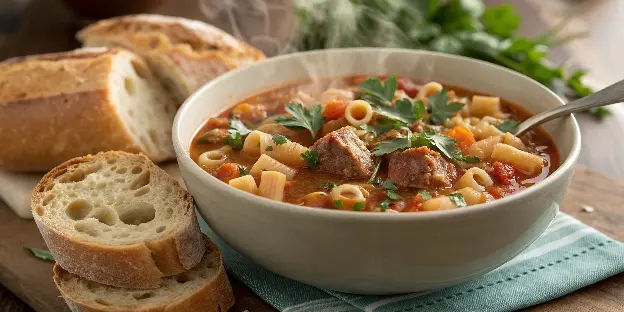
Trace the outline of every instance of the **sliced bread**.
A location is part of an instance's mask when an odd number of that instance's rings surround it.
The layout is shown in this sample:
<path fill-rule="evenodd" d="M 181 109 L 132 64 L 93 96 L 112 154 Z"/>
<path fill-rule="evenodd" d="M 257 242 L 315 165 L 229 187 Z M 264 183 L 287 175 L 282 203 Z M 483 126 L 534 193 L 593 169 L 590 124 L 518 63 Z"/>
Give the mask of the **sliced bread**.
<path fill-rule="evenodd" d="M 118 17 L 99 21 L 92 25 L 80 31 L 77 36 L 85 46 L 123 47 L 143 56 L 150 64 L 163 82 L 175 96 L 180 104 L 191 94 L 206 82 L 230 70 L 265 58 L 264 54 L 259 50 L 237 39 L 223 31 L 213 26 L 199 21 L 182 18 L 157 15 L 142 14 Z"/>
<path fill-rule="evenodd" d="M 69 159 L 101 151 L 120 150 L 131 152 L 142 152 L 156 162 L 172 159 L 174 155 L 171 139 L 171 126 L 176 110 L 176 104 L 159 82 L 153 76 L 148 66 L 133 53 L 117 49 L 88 48 L 68 52 L 13 58 L 0 63 L 0 168 L 16 171 L 47 171 Z"/>
<path fill-rule="evenodd" d="M 220 254 L 214 244 L 204 237 L 206 252 L 201 262 L 189 271 L 163 279 L 162 287 L 152 290 L 130 290 L 108 286 L 93 282 L 66 271 L 57 264 L 54 268 L 54 280 L 62 295 L 70 308 L 74 312 L 190 312 L 224 312 L 234 305 L 234 296 L 223 266 Z"/>
<path fill-rule="evenodd" d="M 178 274 L 195 266 L 201 259 L 205 250 L 192 201 L 191 195 L 179 186 L 177 182 L 145 156 L 123 152 L 108 152 L 72 159 L 51 170 L 34 189 L 31 204 L 34 219 L 48 247 L 59 265 L 67 271 L 103 284 L 127 288 L 156 288 L 161 285 L 162 277 Z"/>

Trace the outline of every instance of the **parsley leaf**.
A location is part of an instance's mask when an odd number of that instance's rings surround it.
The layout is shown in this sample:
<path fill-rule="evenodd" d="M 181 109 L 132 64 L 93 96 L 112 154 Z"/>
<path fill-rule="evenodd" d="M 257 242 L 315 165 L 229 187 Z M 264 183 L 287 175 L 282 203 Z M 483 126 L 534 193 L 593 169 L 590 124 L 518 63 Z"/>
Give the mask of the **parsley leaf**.
<path fill-rule="evenodd" d="M 47 250 L 40 249 L 26 246 L 24 246 L 25 249 L 31 252 L 34 256 L 38 258 L 46 261 L 53 262 L 55 261 L 51 253 Z"/>
<path fill-rule="evenodd" d="M 496 128 L 503 132 L 510 132 L 510 133 L 514 131 L 520 123 L 519 121 L 513 120 L 505 120 L 500 124 L 496 126 Z"/>
<path fill-rule="evenodd" d="M 302 153 L 301 156 L 306 163 L 309 168 L 316 168 L 319 164 L 319 156 L 318 152 L 312 150 L 308 150 L 308 151 Z"/>
<path fill-rule="evenodd" d="M 386 195 L 388 199 L 393 200 L 397 200 L 402 198 L 403 197 L 394 191 L 392 190 L 386 190 Z"/>
<path fill-rule="evenodd" d="M 595 107 L 597 108 L 592 108 L 587 111 L 590 114 L 594 117 L 599 120 L 603 119 L 605 117 L 612 115 L 612 113 L 608 108 L 602 107 Z"/>
<path fill-rule="evenodd" d="M 331 182 L 326 182 L 321 185 L 321 188 L 325 190 L 330 191 L 337 186 L 335 183 Z"/>
<path fill-rule="evenodd" d="M 432 197 L 430 193 L 428 191 L 424 190 L 420 192 L 419 193 L 423 199 L 423 200 L 427 200 L 432 199 Z"/>
<path fill-rule="evenodd" d="M 394 191 L 398 189 L 397 187 L 392 180 L 387 180 L 383 182 L 382 181 L 381 185 L 384 189 L 388 190 L 392 190 Z"/>
<path fill-rule="evenodd" d="M 238 166 L 238 169 L 240 176 L 244 176 L 249 175 L 248 171 L 243 167 L 242 166 Z"/>
<path fill-rule="evenodd" d="M 244 136 L 245 136 L 251 132 L 251 130 L 245 126 L 243 122 L 237 119 L 232 119 L 229 124 L 229 130 L 228 128 L 229 135 L 227 138 L 227 143 L 234 149 L 242 149 L 244 140 Z"/>
<path fill-rule="evenodd" d="M 391 140 L 379 142 L 380 143 L 376 144 L 371 153 L 375 156 L 380 156 L 391 153 L 398 150 L 402 150 L 411 147 L 412 143 L 412 133 L 408 131 L 407 136 L 403 137 L 395 138 Z"/>
<path fill-rule="evenodd" d="M 359 211 L 363 210 L 365 206 L 363 202 L 356 202 L 353 206 L 353 210 L 358 211 Z"/>
<path fill-rule="evenodd" d="M 240 132 L 233 130 L 229 129 L 230 134 L 227 138 L 227 142 L 233 149 L 238 150 L 242 149 L 243 145 L 244 142 L 243 137 Z"/>
<path fill-rule="evenodd" d="M 472 156 L 466 156 L 462 155 L 461 150 L 458 148 L 456 140 L 452 138 L 433 131 L 425 131 L 414 137 L 412 144 L 412 146 L 426 146 L 433 150 L 436 150 L 446 157 L 458 161 L 463 161 L 473 163 L 481 161 L 478 157 Z"/>
<path fill-rule="evenodd" d="M 344 203 L 340 200 L 333 200 L 333 204 L 335 208 L 340 209 L 344 209 Z"/>
<path fill-rule="evenodd" d="M 392 102 L 397 86 L 397 79 L 394 75 L 390 77 L 383 84 L 380 78 L 376 77 L 369 78 L 363 82 L 359 84 L 359 87 L 363 92 L 365 94 L 364 99 L 370 102 L 377 104 L 388 104 Z"/>
<path fill-rule="evenodd" d="M 449 103 L 450 99 L 446 90 L 444 89 L 428 97 L 429 101 L 429 105 L 431 112 L 429 116 L 429 120 L 434 124 L 440 125 L 444 123 L 445 120 L 451 118 L 456 115 L 456 113 L 462 109 L 464 105 L 463 103 L 455 102 Z"/>
<path fill-rule="evenodd" d="M 404 123 L 388 119 L 378 119 L 375 125 L 364 124 L 360 126 L 360 130 L 361 129 L 373 134 L 375 136 L 379 136 L 379 135 L 391 130 L 398 130 L 402 128 Z"/>
<path fill-rule="evenodd" d="M 299 103 L 288 103 L 285 110 L 293 116 L 283 116 L 276 119 L 274 123 L 280 124 L 289 128 L 304 128 L 310 131 L 313 138 L 314 138 L 326 119 L 322 115 L 322 109 L 320 105 L 313 106 L 308 109 Z"/>
<path fill-rule="evenodd" d="M 462 194 L 460 193 L 453 193 L 447 195 L 452 202 L 458 207 L 463 207 L 467 206 L 467 205 Z"/>
<path fill-rule="evenodd" d="M 391 203 L 391 200 L 387 198 L 380 203 L 381 211 L 384 212 L 389 208 L 389 204 Z"/>
<path fill-rule="evenodd" d="M 265 151 L 273 151 L 273 146 L 267 146 L 265 149 Z"/>
<path fill-rule="evenodd" d="M 288 139 L 284 136 L 280 134 L 274 134 L 272 137 L 272 141 L 278 145 L 280 145 L 284 144 L 288 142 Z"/>

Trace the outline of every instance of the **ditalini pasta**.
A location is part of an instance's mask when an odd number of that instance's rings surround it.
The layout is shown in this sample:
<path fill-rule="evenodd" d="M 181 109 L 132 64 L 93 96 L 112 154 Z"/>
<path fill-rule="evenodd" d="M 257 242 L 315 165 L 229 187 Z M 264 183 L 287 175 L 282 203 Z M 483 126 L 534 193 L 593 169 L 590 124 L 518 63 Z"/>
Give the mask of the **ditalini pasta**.
<path fill-rule="evenodd" d="M 228 182 L 229 185 L 238 189 L 254 194 L 258 192 L 258 188 L 256 184 L 255 179 L 250 175 L 246 175 L 241 177 L 232 179 Z"/>
<path fill-rule="evenodd" d="M 280 172 L 274 171 L 264 171 L 261 175 L 259 189 L 258 194 L 263 197 L 275 200 L 282 201 L 284 195 L 284 191 L 286 183 L 286 176 Z"/>
<path fill-rule="evenodd" d="M 477 167 L 474 167 L 467 170 L 460 178 L 457 183 L 457 188 L 471 188 L 477 191 L 481 192 L 485 191 L 486 187 L 492 186 L 494 183 L 492 179 L 487 172 Z"/>
<path fill-rule="evenodd" d="M 216 116 L 210 116 L 191 141 L 190 156 L 207 173 L 237 189 L 271 199 L 314 208 L 377 212 L 411 212 L 466 208 L 510 195 L 538 183 L 555 170 L 559 164 L 559 154 L 550 137 L 540 129 L 532 130 L 522 137 L 513 136 L 515 123 L 531 117 L 523 108 L 495 95 L 486 95 L 432 81 L 426 82 L 390 75 L 381 76 L 359 76 L 319 79 L 285 86 L 255 95 Z"/>
<path fill-rule="evenodd" d="M 422 210 L 427 211 L 442 210 L 453 209 L 458 208 L 458 206 L 454 204 L 448 196 L 442 195 L 423 202 L 421 208 L 422 206 Z"/>
<path fill-rule="evenodd" d="M 540 173 L 544 165 L 544 159 L 540 156 L 525 152 L 506 144 L 499 143 L 495 145 L 491 157 L 494 160 L 509 164 L 517 169 L 533 175 Z"/>
<path fill-rule="evenodd" d="M 345 110 L 345 118 L 349 124 L 355 127 L 359 127 L 370 122 L 373 116 L 373 111 L 371 106 L 368 102 L 361 100 L 350 101 Z"/>
<path fill-rule="evenodd" d="M 474 95 L 472 99 L 472 104 L 470 107 L 470 113 L 475 116 L 478 117 L 490 116 L 498 118 L 505 118 L 506 116 L 501 109 L 500 98 L 498 97 Z"/>
<path fill-rule="evenodd" d="M 259 175 L 265 171 L 274 171 L 282 173 L 286 176 L 287 180 L 291 180 L 296 176 L 297 170 L 287 166 L 287 165 L 283 164 L 267 155 L 268 154 L 262 154 L 258 159 L 249 172 L 254 175 Z"/>
<path fill-rule="evenodd" d="M 308 148 L 298 143 L 290 141 L 279 143 L 275 141 L 271 135 L 266 135 L 264 136 L 260 136 L 260 152 L 269 156 L 285 164 L 298 167 L 303 167 L 305 164 L 301 154 L 305 153 L 308 149 Z"/>
<path fill-rule="evenodd" d="M 437 92 L 440 92 L 443 88 L 443 87 L 440 83 L 432 81 L 425 84 L 418 92 L 416 96 L 416 99 L 422 100 L 426 100 L 429 96 Z"/>

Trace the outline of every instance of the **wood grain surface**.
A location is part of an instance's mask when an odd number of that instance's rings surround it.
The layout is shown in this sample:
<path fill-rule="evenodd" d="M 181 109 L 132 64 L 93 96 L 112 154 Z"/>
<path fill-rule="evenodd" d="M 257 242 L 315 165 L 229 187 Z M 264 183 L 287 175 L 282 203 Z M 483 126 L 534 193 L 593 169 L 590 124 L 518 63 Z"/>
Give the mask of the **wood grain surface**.
<path fill-rule="evenodd" d="M 578 167 L 576 174 L 562 209 L 589 225 L 619 240 L 624 240 L 624 209 L 619 208 L 624 199 L 624 182 L 609 178 L 604 175 L 624 179 L 623 145 L 616 138 L 624 134 L 624 109 L 617 107 L 615 115 L 600 123 L 586 115 L 577 115 L 583 136 L 583 145 L 579 161 L 587 167 Z M 486 4 L 512 3 L 523 17 L 522 33 L 528 36 L 538 35 L 554 23 L 561 15 L 560 9 L 580 11 L 578 19 L 572 25 L 578 29 L 587 29 L 589 39 L 552 51 L 553 60 L 557 62 L 571 61 L 588 69 L 594 79 L 608 84 L 624 77 L 624 42 L 621 31 L 624 27 L 624 7 L 620 0 L 551 1 L 531 0 L 485 0 Z M 33 223 L 16 218 L 0 200 L 0 280 L 10 291 L 0 286 L 0 312 L 43 311 L 68 311 L 53 285 L 51 277 L 51 265 L 33 257 L 24 250 L 22 246 L 45 247 Z M 0 0 L 0 60 L 9 57 L 66 50 L 78 47 L 73 33 L 88 22 L 80 18 L 66 8 L 60 0 Z M 555 300 L 531 308 L 526 311 L 624 311 L 624 273 Z M 271 307 L 238 282 L 232 280 L 237 302 L 232 311 L 275 311 Z M 157 13 L 205 19 L 197 5 L 198 0 L 169 0 L 156 9 Z M 279 33 L 289 21 L 283 16 L 273 20 L 269 31 Z M 240 30 L 245 32 L 257 30 L 253 16 L 246 17 L 248 24 Z M 228 24 L 223 23 L 223 16 L 216 16 L 211 22 L 228 31 L 232 31 Z M 581 211 L 580 204 L 586 204 L 596 208 L 596 212 L 588 213 Z M 24 302 L 18 299 L 13 293 L 17 294 Z"/>

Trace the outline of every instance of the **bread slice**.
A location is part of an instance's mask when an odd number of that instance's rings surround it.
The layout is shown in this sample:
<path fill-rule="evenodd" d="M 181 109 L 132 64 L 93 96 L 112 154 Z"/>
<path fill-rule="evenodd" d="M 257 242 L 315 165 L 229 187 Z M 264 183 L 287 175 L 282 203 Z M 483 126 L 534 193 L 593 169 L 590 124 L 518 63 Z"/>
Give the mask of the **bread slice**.
<path fill-rule="evenodd" d="M 73 159 L 57 167 L 44 176 L 33 192 L 31 205 L 34 219 L 49 249 L 60 266 L 70 272 L 103 284 L 127 288 L 156 288 L 161 285 L 162 277 L 178 274 L 195 266 L 201 259 L 205 250 L 191 197 L 173 178 L 143 155 L 120 152 L 108 152 Z"/>
<path fill-rule="evenodd" d="M 234 296 L 222 263 L 221 256 L 214 244 L 204 237 L 207 251 L 200 263 L 189 271 L 163 279 L 162 287 L 152 290 L 134 290 L 112 287 L 93 282 L 70 273 L 63 269 L 58 265 L 54 266 L 54 280 L 62 295 L 70 308 L 74 312 L 172 312 L 216 312 L 227 311 L 234 303 Z"/>
<path fill-rule="evenodd" d="M 119 17 L 100 21 L 80 31 L 77 36 L 84 46 L 124 47 L 146 58 L 155 71 L 180 103 L 206 82 L 230 70 L 265 58 L 264 54 L 259 50 L 237 39 L 223 31 L 213 26 L 199 21 L 182 18 L 157 15 L 142 14 Z"/>
<path fill-rule="evenodd" d="M 165 90 L 152 75 L 147 65 L 139 58 L 130 52 L 117 49 L 91 48 L 61 53 L 48 54 L 11 59 L 0 63 L 0 168 L 16 171 L 47 171 L 69 159 L 101 151 L 120 150 L 131 152 L 142 152 L 157 162 L 174 158 L 171 136 L 171 126 L 176 110 L 176 105 Z"/>

